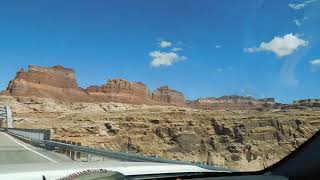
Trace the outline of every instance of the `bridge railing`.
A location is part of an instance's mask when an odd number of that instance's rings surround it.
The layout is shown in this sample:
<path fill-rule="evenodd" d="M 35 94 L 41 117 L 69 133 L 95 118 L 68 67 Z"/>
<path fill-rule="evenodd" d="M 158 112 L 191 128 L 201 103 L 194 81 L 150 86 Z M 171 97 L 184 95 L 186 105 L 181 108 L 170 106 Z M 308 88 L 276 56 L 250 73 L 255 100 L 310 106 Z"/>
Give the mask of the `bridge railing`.
<path fill-rule="evenodd" d="M 189 165 L 193 165 L 204 168 L 217 171 L 226 172 L 230 172 L 231 170 L 226 168 L 213 165 L 207 165 L 203 163 L 196 163 L 198 162 L 193 163 L 189 162 L 174 160 L 163 159 L 158 157 L 144 156 L 144 155 L 128 153 L 126 152 L 117 152 L 107 149 L 97 149 L 89 147 L 82 146 L 71 144 L 62 143 L 62 142 L 43 140 L 45 141 L 38 141 L 38 143 L 42 143 L 41 144 L 51 148 L 52 149 L 56 149 L 60 151 L 65 149 L 73 151 L 76 153 L 77 152 L 85 153 L 89 155 L 95 155 L 103 157 L 125 161 L 142 162 L 148 162 L 169 163 L 174 164 Z M 71 159 L 73 159 L 72 156 Z"/>
<path fill-rule="evenodd" d="M 83 153 L 88 155 L 87 159 L 89 159 L 89 155 L 94 155 L 102 157 L 106 157 L 111 159 L 115 159 L 125 161 L 148 162 L 169 163 L 176 164 L 195 165 L 200 167 L 217 171 L 230 172 L 230 170 L 222 167 L 216 166 L 207 165 L 202 163 L 195 163 L 180 161 L 163 159 L 158 157 L 153 157 L 136 154 L 129 153 L 125 152 L 116 152 L 111 150 L 105 149 L 97 149 L 89 147 L 79 145 L 75 144 L 71 144 L 60 142 L 54 141 L 50 139 L 51 135 L 52 135 L 50 130 L 38 129 L 33 129 L 11 128 L 4 128 L 8 133 L 23 141 L 39 147 L 44 148 L 49 150 L 53 150 L 66 153 L 71 159 L 75 160 L 78 153 Z"/>
<path fill-rule="evenodd" d="M 9 133 L 12 134 L 16 135 L 32 140 L 50 140 L 52 134 L 50 130 L 40 129 L 33 129 L 15 128 L 5 128 L 4 130 Z"/>

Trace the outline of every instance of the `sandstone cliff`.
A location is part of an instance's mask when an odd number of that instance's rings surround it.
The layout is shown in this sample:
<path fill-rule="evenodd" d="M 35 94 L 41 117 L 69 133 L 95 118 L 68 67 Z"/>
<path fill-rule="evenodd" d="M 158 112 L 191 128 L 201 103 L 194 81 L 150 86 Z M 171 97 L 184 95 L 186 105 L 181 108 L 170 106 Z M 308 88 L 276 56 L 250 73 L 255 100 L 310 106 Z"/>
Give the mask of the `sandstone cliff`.
<path fill-rule="evenodd" d="M 136 104 L 159 104 L 166 105 L 170 104 L 175 105 L 185 105 L 185 100 L 183 94 L 167 87 L 162 87 L 158 89 L 153 93 L 150 93 L 147 86 L 141 82 L 132 82 L 122 79 L 112 79 L 102 86 L 91 86 L 85 89 L 79 88 L 75 76 L 75 72 L 71 69 L 60 66 L 44 67 L 30 65 L 27 71 L 21 69 L 17 74 L 14 80 L 10 81 L 6 91 L 0 93 L 2 94 L 16 96 L 24 96 L 31 97 L 31 96 L 52 98 L 63 101 L 72 102 L 120 102 Z"/>
<path fill-rule="evenodd" d="M 228 96 L 224 96 L 216 98 L 215 97 L 203 98 L 198 99 L 194 101 L 189 101 L 188 104 L 191 107 L 199 109 L 216 110 L 221 109 L 238 110 L 236 109 L 243 110 L 250 110 L 248 109 L 255 110 L 261 110 L 276 109 L 281 107 L 282 106 L 280 103 L 276 103 L 274 99 L 273 98 L 259 99 L 255 99 L 251 97 L 247 97 L 235 95 L 232 95 Z"/>
<path fill-rule="evenodd" d="M 106 102 L 125 102 L 129 103 L 144 104 L 142 103 L 148 104 L 152 103 L 151 101 L 151 97 L 148 89 L 146 85 L 140 82 L 134 83 L 136 82 L 130 82 L 126 80 L 122 79 L 113 79 L 108 81 L 105 85 L 99 86 L 91 86 L 86 89 L 86 92 L 92 97 L 98 101 L 98 100 L 102 100 Z"/>
<path fill-rule="evenodd" d="M 157 89 L 157 90 L 152 93 L 152 98 L 154 101 L 158 101 L 163 102 L 170 104 L 183 105 L 186 103 L 185 100 L 184 95 L 182 93 L 169 88 L 168 86 L 164 86 Z"/>
<path fill-rule="evenodd" d="M 10 82 L 5 93 L 10 95 L 17 96 L 30 96 L 47 97 L 59 99 L 62 99 L 66 101 L 89 101 L 90 99 L 85 91 L 78 87 L 75 77 L 75 73 L 72 69 L 68 69 L 61 66 L 45 67 L 41 67 L 29 65 L 28 71 L 21 69 L 16 75 L 15 79 Z"/>
<path fill-rule="evenodd" d="M 255 99 L 251 97 L 246 97 L 234 95 L 229 96 L 202 98 L 192 101 L 186 101 L 183 93 L 177 91 L 169 88 L 168 86 L 163 86 L 157 89 L 153 92 L 150 92 L 147 86 L 141 82 L 132 82 L 122 79 L 111 79 L 106 84 L 99 86 L 91 86 L 85 89 L 79 88 L 75 76 L 75 72 L 71 69 L 60 66 L 44 67 L 34 66 L 30 65 L 28 70 L 26 71 L 22 69 L 17 74 L 14 80 L 10 81 L 6 91 L 0 93 L 1 94 L 16 96 L 25 96 L 48 97 L 63 101 L 74 102 L 119 102 L 137 104 L 174 105 L 199 109 L 216 110 L 220 109 L 239 110 L 251 109 L 252 110 L 264 110 L 284 108 L 302 108 L 305 106 L 318 106 L 319 101 L 313 100 L 305 100 L 293 103 L 294 104 L 285 106 L 285 105 L 275 102 L 273 98 L 259 99 Z"/>

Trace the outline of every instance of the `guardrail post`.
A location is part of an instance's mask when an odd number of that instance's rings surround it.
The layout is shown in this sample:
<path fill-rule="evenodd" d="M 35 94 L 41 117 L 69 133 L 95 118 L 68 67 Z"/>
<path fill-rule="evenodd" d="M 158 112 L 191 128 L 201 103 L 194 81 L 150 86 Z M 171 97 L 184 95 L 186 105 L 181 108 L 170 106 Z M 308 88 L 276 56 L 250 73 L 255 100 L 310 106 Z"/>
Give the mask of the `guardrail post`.
<path fill-rule="evenodd" d="M 59 152 L 65 154 L 66 154 L 66 149 L 62 148 L 59 148 Z M 65 140 L 59 140 L 59 142 L 63 143 L 67 143 L 66 142 Z"/>
<path fill-rule="evenodd" d="M 71 150 L 71 159 L 74 160 L 75 160 L 75 151 L 73 150 Z M 77 143 L 72 141 L 71 144 L 73 145 L 77 145 L 75 144 Z"/>
<path fill-rule="evenodd" d="M 81 158 L 81 152 L 77 151 L 79 152 L 76 152 L 76 158 L 79 159 Z M 76 144 L 77 146 L 81 146 L 81 142 L 77 142 Z"/>
<path fill-rule="evenodd" d="M 70 149 L 66 149 L 66 155 L 70 157 L 71 153 Z M 67 144 L 71 144 L 71 141 L 66 141 Z"/>

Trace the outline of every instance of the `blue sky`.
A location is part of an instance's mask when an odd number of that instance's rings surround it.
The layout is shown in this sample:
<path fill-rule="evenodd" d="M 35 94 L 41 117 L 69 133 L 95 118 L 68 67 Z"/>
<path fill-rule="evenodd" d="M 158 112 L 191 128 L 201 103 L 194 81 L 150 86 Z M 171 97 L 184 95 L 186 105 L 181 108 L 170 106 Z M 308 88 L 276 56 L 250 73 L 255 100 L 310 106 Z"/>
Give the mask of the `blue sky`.
<path fill-rule="evenodd" d="M 320 1 L 314 0 L 301 1 L 269 0 L 224 1 L 212 0 L 191 1 L 173 0 L 152 1 L 146 0 L 126 1 L 122 0 L 94 1 L 75 0 L 35 1 L 0 1 L 0 89 L 5 89 L 10 79 L 14 78 L 16 71 L 22 67 L 26 69 L 28 64 L 44 66 L 61 65 L 75 69 L 78 82 L 81 87 L 104 84 L 110 78 L 123 78 L 133 81 L 141 81 L 147 84 L 151 90 L 163 85 L 167 85 L 184 93 L 188 99 L 210 96 L 218 96 L 230 94 L 251 95 L 259 98 L 268 97 L 273 97 L 282 102 L 290 102 L 297 99 L 310 98 L 320 98 L 320 36 Z"/>

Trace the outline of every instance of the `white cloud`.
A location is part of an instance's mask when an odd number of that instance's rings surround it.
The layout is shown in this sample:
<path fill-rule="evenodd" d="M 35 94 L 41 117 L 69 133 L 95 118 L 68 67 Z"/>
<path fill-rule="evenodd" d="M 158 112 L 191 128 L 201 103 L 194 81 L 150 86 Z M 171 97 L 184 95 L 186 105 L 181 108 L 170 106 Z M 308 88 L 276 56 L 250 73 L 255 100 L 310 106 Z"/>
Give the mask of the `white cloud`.
<path fill-rule="evenodd" d="M 184 49 L 176 47 L 175 47 L 171 50 L 174 52 L 182 51 Z"/>
<path fill-rule="evenodd" d="M 168 41 L 162 40 L 161 40 L 159 44 L 160 47 L 162 48 L 171 47 L 172 43 Z"/>
<path fill-rule="evenodd" d="M 215 48 L 218 49 L 222 47 L 222 45 L 216 45 Z"/>
<path fill-rule="evenodd" d="M 149 54 L 152 59 L 151 64 L 151 66 L 155 67 L 166 66 L 170 66 L 177 62 L 188 59 L 184 56 L 180 56 L 175 52 L 165 52 L 157 51 L 153 51 L 149 53 Z"/>
<path fill-rule="evenodd" d="M 182 43 L 183 42 L 179 41 L 176 43 L 174 43 L 169 41 L 161 40 L 162 39 L 158 40 L 159 49 L 151 52 L 149 54 L 152 60 L 151 59 L 150 65 L 154 67 L 166 66 L 170 66 L 179 61 L 182 61 L 187 59 L 186 57 L 178 54 L 178 52 L 182 51 L 184 49 L 178 46 L 182 44 Z M 166 50 L 161 50 L 161 48 L 166 48 Z M 172 45 L 175 44 L 175 46 Z M 170 46 L 170 50 L 169 48 Z"/>
<path fill-rule="evenodd" d="M 287 34 L 282 37 L 275 36 L 270 42 L 262 42 L 259 47 L 244 48 L 244 52 L 251 53 L 263 51 L 270 51 L 274 53 L 279 57 L 283 57 L 291 54 L 300 47 L 306 46 L 308 45 L 308 41 L 301 39 L 296 35 L 294 35 L 291 33 L 289 34 Z"/>
<path fill-rule="evenodd" d="M 299 4 L 296 4 L 292 3 L 288 4 L 289 7 L 295 10 L 299 10 L 305 8 L 308 4 L 318 1 L 316 0 L 307 0 L 309 1 L 305 1 Z"/>
<path fill-rule="evenodd" d="M 320 68 L 320 59 L 316 59 L 308 62 L 313 66 L 319 66 Z"/>

